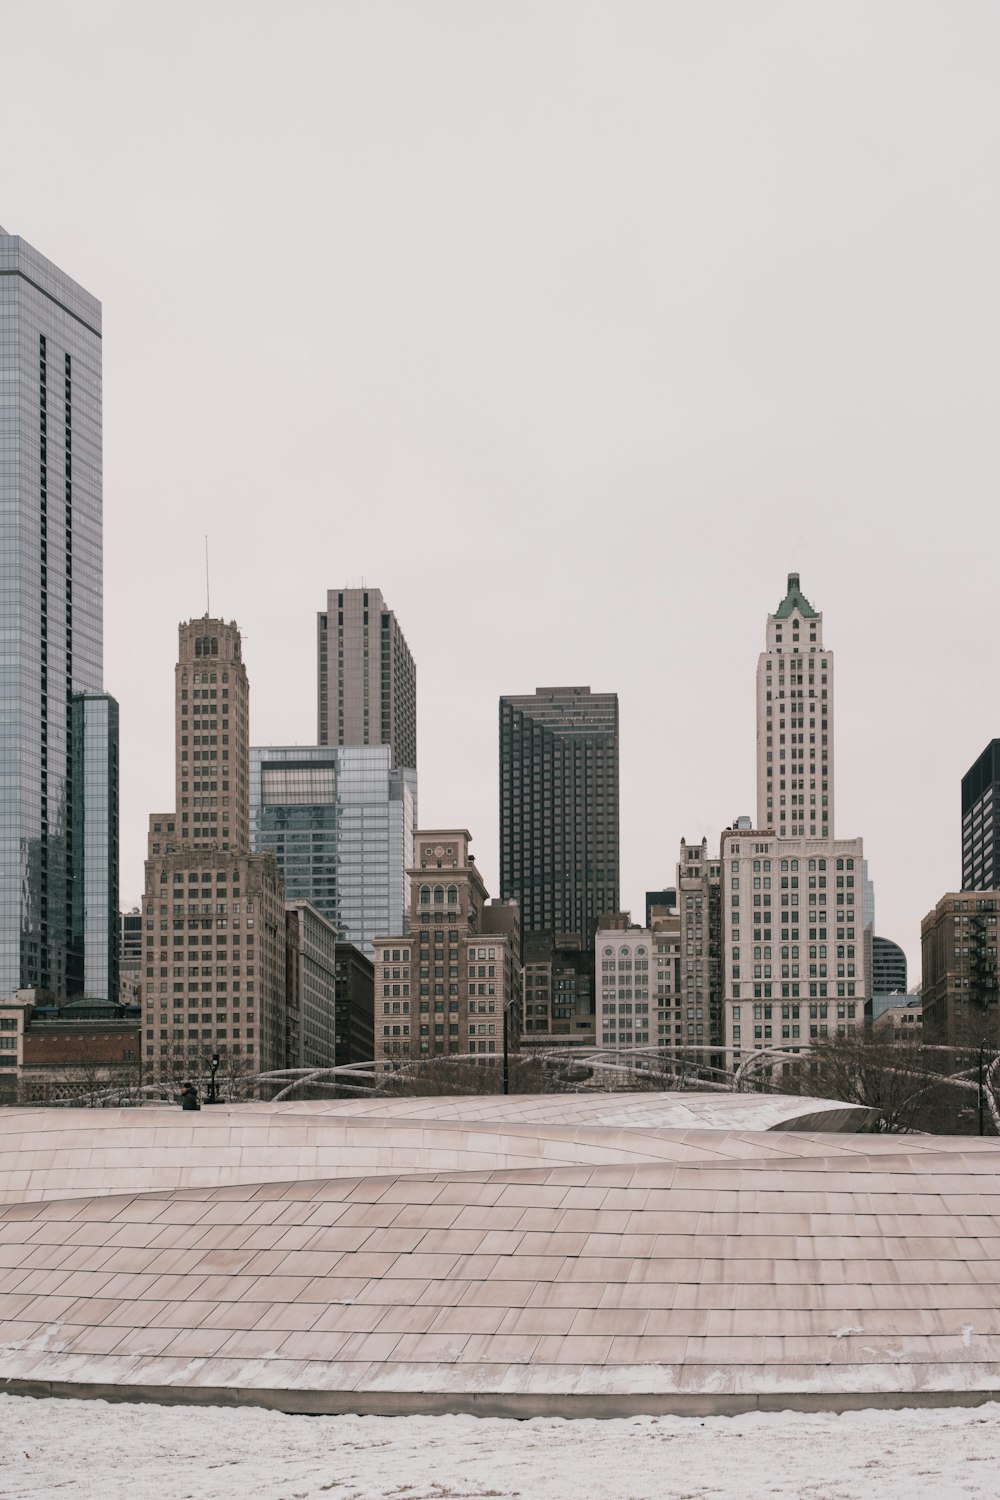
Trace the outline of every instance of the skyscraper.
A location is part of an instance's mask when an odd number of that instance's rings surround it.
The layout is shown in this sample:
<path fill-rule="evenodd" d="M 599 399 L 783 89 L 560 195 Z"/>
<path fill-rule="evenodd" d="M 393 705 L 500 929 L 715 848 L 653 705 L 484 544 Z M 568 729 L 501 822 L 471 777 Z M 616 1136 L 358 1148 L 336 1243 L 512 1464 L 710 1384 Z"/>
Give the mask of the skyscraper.
<path fill-rule="evenodd" d="M 408 870 L 413 862 L 413 837 L 416 800 L 416 771 L 391 767 L 389 746 L 254 747 L 251 751 L 251 840 L 254 851 L 272 850 L 285 882 L 286 900 L 310 902 L 333 926 L 341 941 L 354 944 L 371 959 L 375 936 L 405 931 L 410 910 Z"/>
<path fill-rule="evenodd" d="M 592 693 L 588 686 L 538 688 L 533 695 L 501 697 L 499 711 L 501 898 L 519 902 L 523 933 L 546 931 L 578 935 L 584 945 L 590 945 L 598 916 L 619 910 L 619 800 L 618 701 L 615 693 Z"/>
<path fill-rule="evenodd" d="M 176 1081 L 201 1072 L 207 1055 L 219 1053 L 230 1090 L 243 1076 L 285 1065 L 285 889 L 272 853 L 249 852 L 249 690 L 237 625 L 206 616 L 180 625 L 178 660 L 175 675 L 176 813 L 151 815 L 143 908 L 143 1050 L 147 1074 Z"/>
<path fill-rule="evenodd" d="M 1000 883 L 1000 760 L 1000 740 L 994 738 L 962 779 L 961 787 L 962 809 L 962 890 L 994 890 Z"/>
<path fill-rule="evenodd" d="M 101 998 L 117 999 L 117 706 L 103 695 L 102 541 L 101 306 L 97 300 L 19 237 L 0 231 L 0 524 L 3 530 L 4 587 L 0 599 L 0 758 L 4 774 L 0 800 L 0 997 L 36 987 L 63 995 L 87 991 Z M 97 773 L 107 805 L 95 785 L 88 802 L 84 783 L 90 769 Z M 89 879 L 84 858 L 94 861 Z"/>
<path fill-rule="evenodd" d="M 320 746 L 390 746 L 393 768 L 416 768 L 416 673 L 414 661 L 393 612 L 387 608 L 379 589 L 328 590 L 326 611 L 318 613 L 318 738 Z"/>
<path fill-rule="evenodd" d="M 789 573 L 786 597 L 767 621 L 765 650 L 759 657 L 757 677 L 757 828 L 774 830 L 779 836 L 833 837 L 834 831 L 834 672 L 833 653 L 823 647 L 822 618 L 801 592 L 798 573 Z"/>

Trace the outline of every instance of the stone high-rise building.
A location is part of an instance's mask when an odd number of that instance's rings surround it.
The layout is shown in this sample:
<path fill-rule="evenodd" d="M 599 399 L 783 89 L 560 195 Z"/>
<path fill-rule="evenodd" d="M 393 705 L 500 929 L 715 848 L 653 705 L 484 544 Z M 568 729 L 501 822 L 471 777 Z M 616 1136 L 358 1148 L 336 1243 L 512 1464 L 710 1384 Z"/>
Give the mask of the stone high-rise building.
<path fill-rule="evenodd" d="M 416 668 L 395 614 L 388 609 L 378 588 L 328 590 L 326 610 L 318 614 L 318 741 L 321 746 L 390 746 L 392 767 L 416 769 Z"/>
<path fill-rule="evenodd" d="M 378 937 L 375 946 L 375 1046 L 377 1055 L 423 1057 L 467 1055 L 498 1058 L 503 1053 L 503 1013 L 507 1010 L 510 1046 L 517 1047 L 520 1031 L 521 975 L 518 911 L 510 902 L 491 902 L 469 847 L 472 835 L 465 829 L 418 831 L 414 836 L 414 867 L 410 870 L 411 908 L 408 934 Z"/>
<path fill-rule="evenodd" d="M 962 816 L 962 890 L 991 890 L 1000 886 L 1000 740 L 994 738 L 962 779 L 961 788 Z"/>
<path fill-rule="evenodd" d="M 834 654 L 823 646 L 822 617 L 801 592 L 798 573 L 790 573 L 785 598 L 767 621 L 765 651 L 760 655 L 757 671 L 757 828 L 772 830 L 781 837 L 834 837 Z"/>
<path fill-rule="evenodd" d="M 0 515 L 3 525 L 4 583 L 0 603 L 0 999 L 28 990 L 117 1000 L 118 810 L 118 708 L 103 691 L 102 461 L 102 316 L 101 303 L 19 237 L 0 230 Z"/>
<path fill-rule="evenodd" d="M 976 1047 L 985 1040 L 995 1047 L 1000 1041 L 1000 990 L 998 970 L 998 932 L 997 915 L 1000 910 L 1000 889 L 986 892 L 955 892 L 944 895 L 921 923 L 923 1028 L 924 1040 L 930 1044 Z"/>
<path fill-rule="evenodd" d="M 176 812 L 151 815 L 143 908 L 143 1051 L 145 1075 L 173 1080 L 204 1075 L 206 1059 L 217 1051 L 223 1059 L 222 1089 L 244 1084 L 248 1076 L 286 1065 L 286 924 L 283 883 L 272 853 L 249 852 L 249 692 L 239 632 L 235 624 L 207 617 L 180 624 L 178 661 L 175 676 Z"/>
<path fill-rule="evenodd" d="M 501 697 L 499 708 L 500 838 L 501 896 L 519 903 L 523 933 L 547 931 L 575 935 L 590 948 L 599 917 L 619 908 L 619 770 L 618 699 L 615 693 L 592 693 L 588 686 L 538 688 L 533 695 Z"/>

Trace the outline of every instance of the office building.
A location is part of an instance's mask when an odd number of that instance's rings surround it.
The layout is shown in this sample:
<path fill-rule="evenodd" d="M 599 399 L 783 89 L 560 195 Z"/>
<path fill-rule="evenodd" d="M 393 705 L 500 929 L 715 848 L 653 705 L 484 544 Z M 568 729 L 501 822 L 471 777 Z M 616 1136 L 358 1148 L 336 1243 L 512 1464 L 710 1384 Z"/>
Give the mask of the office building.
<path fill-rule="evenodd" d="M 871 990 L 873 997 L 894 994 L 905 994 L 907 989 L 907 961 L 903 949 L 893 941 L 879 936 L 872 936 L 873 961 Z"/>
<path fill-rule="evenodd" d="M 528 934 L 523 939 L 523 1004 L 522 1037 L 525 1044 L 562 1044 L 593 1045 L 596 1040 L 596 1020 L 594 1011 L 593 950 L 575 934 L 556 934 L 541 932 Z"/>
<path fill-rule="evenodd" d="M 0 755 L 4 770 L 0 804 L 0 999 L 28 989 L 63 997 L 88 991 L 105 997 L 117 981 L 117 708 L 103 693 L 102 466 L 101 303 L 20 238 L 0 230 L 0 487 L 5 586 L 0 607 Z M 102 785 L 86 791 L 85 777 L 94 769 Z M 87 856 L 97 861 L 91 873 L 84 870 Z"/>
<path fill-rule="evenodd" d="M 645 892 L 645 924 L 647 928 L 651 927 L 653 912 L 657 910 L 663 913 L 677 908 L 677 891 L 675 887 L 669 887 L 658 890 Z"/>
<path fill-rule="evenodd" d="M 1000 739 L 993 739 L 962 779 L 961 788 L 962 814 L 962 890 L 992 890 L 1000 886 Z"/>
<path fill-rule="evenodd" d="M 389 746 L 392 767 L 416 769 L 416 668 L 397 619 L 376 588 L 329 590 L 326 610 L 318 613 L 318 739 L 320 746 Z"/>
<path fill-rule="evenodd" d="M 863 840 L 779 838 L 772 829 L 726 829 L 721 836 L 722 915 L 725 974 L 725 1048 L 735 1067 L 749 1051 L 776 1050 L 797 1053 L 819 1038 L 849 1035 L 863 1026 L 868 987 L 863 926 Z"/>
<path fill-rule="evenodd" d="M 407 929 L 409 912 L 409 869 L 413 861 L 413 833 L 416 810 L 416 771 L 393 768 L 389 746 L 254 747 L 251 751 L 250 798 L 251 841 L 254 851 L 271 850 L 283 877 L 288 901 L 307 901 L 331 924 L 341 942 L 354 944 L 372 959 L 375 935 L 400 934 Z"/>
<path fill-rule="evenodd" d="M 284 1066 L 287 1042 L 285 1016 L 286 930 L 284 883 L 271 852 L 250 853 L 248 684 L 236 625 L 208 617 L 180 624 L 175 687 L 177 812 L 151 815 L 143 904 L 143 1056 L 147 1075 L 174 1080 L 203 1075 L 207 1057 L 218 1052 L 231 1087 L 243 1077 Z"/>
<path fill-rule="evenodd" d="M 757 828 L 771 829 L 781 837 L 834 837 L 834 654 L 823 646 L 822 617 L 802 594 L 798 573 L 790 573 L 785 598 L 767 621 L 765 650 L 759 658 L 757 676 Z"/>
<path fill-rule="evenodd" d="M 336 988 L 337 938 L 335 928 L 307 901 L 286 902 L 286 943 L 285 1068 L 328 1068 L 336 1065 Z"/>
<path fill-rule="evenodd" d="M 706 838 L 699 843 L 681 842 L 677 867 L 677 911 L 680 917 L 678 930 L 680 959 L 677 985 L 663 993 L 658 987 L 659 1037 L 683 1043 L 686 1049 L 705 1047 L 698 1060 L 720 1067 L 725 1066 L 721 1050 L 724 1039 L 722 949 L 721 864 L 718 856 L 710 856 Z"/>
<path fill-rule="evenodd" d="M 142 983 L 142 945 L 143 917 L 140 907 L 135 907 L 129 913 L 120 913 L 119 926 L 119 1000 L 122 1005 L 135 1005 L 141 1003 Z"/>
<path fill-rule="evenodd" d="M 378 1055 L 422 1058 L 468 1054 L 485 1060 L 502 1055 L 505 1014 L 511 1047 L 519 1045 L 521 988 L 520 935 L 517 909 L 507 902 L 491 903 L 469 847 L 471 836 L 466 829 L 419 831 L 414 835 L 414 865 L 411 871 L 411 908 L 408 934 L 377 937 L 375 961 L 375 1042 Z"/>
<path fill-rule="evenodd" d="M 1000 908 L 1000 889 L 989 892 L 955 892 L 945 894 L 921 922 L 922 977 L 921 984 L 924 1040 L 931 1044 L 978 1047 L 984 1041 L 995 1047 L 1000 1041 L 1000 1010 L 998 1006 L 997 913 Z"/>
<path fill-rule="evenodd" d="M 374 1058 L 374 965 L 355 945 L 341 942 L 336 947 L 336 1033 L 335 1046 L 338 1066 L 370 1061 Z"/>
<path fill-rule="evenodd" d="M 592 693 L 588 686 L 540 688 L 533 695 L 501 697 L 499 708 L 500 826 L 501 896 L 519 904 L 523 934 L 545 931 L 576 935 L 589 947 L 600 918 L 619 907 L 619 772 L 618 701 L 615 693 Z"/>

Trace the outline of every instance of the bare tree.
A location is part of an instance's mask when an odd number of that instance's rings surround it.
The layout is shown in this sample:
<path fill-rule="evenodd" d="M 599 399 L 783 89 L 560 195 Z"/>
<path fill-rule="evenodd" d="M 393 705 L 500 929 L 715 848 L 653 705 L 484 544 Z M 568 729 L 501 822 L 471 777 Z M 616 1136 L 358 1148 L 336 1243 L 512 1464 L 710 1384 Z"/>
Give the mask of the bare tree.
<path fill-rule="evenodd" d="M 929 1131 L 944 1133 L 968 1133 L 972 1127 L 967 1119 L 969 1094 L 949 1083 L 947 1075 L 955 1069 L 942 1054 L 915 1041 L 898 1042 L 864 1030 L 852 1035 L 817 1039 L 800 1057 L 782 1060 L 779 1088 L 782 1092 L 839 1100 L 880 1110 L 883 1130 L 898 1133 Z"/>

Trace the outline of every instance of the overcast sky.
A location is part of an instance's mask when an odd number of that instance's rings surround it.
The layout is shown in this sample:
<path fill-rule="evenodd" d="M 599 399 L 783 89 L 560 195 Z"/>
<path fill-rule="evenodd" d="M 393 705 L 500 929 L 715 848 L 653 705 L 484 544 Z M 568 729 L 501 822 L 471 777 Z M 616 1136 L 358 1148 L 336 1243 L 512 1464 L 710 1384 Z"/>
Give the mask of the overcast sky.
<path fill-rule="evenodd" d="M 671 881 L 681 836 L 701 840 L 755 807 L 754 674 L 767 620 L 796 569 L 836 655 L 836 833 L 863 837 L 876 889 L 876 931 L 901 942 L 918 977 L 920 917 L 960 879 L 960 777 L 1000 727 L 997 693 L 1000 10 L 993 0 L 655 0 L 357 3 L 45 1 L 4 10 L 0 218 L 104 301 L 106 683 L 122 706 L 122 904 L 141 895 L 147 813 L 173 805 L 173 678 L 178 620 L 205 611 L 203 535 L 210 534 L 212 608 L 244 629 L 254 743 L 315 742 L 315 616 L 330 586 L 381 586 L 418 662 L 420 824 L 469 826 L 489 890 L 497 894 L 497 696 L 583 682 L 621 696 L 622 903 L 641 919 L 644 891 Z"/>

